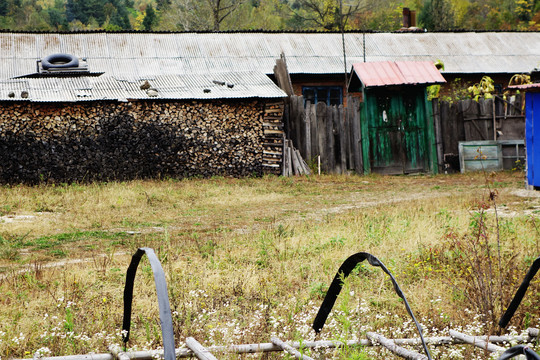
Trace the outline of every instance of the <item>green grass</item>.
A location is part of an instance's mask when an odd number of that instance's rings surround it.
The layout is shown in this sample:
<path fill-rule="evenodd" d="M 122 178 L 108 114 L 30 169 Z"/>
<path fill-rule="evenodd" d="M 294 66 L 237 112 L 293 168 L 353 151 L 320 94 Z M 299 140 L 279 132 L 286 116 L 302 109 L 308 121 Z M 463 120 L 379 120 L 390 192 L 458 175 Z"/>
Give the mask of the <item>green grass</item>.
<path fill-rule="evenodd" d="M 316 336 L 309 327 L 335 273 L 346 257 L 363 250 L 379 257 L 395 275 L 428 336 L 447 335 L 448 327 L 466 326 L 471 333 L 482 334 L 494 330 L 494 324 L 469 301 L 487 295 L 465 286 L 468 272 L 466 257 L 472 255 L 467 247 L 459 247 L 456 241 L 466 244 L 479 226 L 471 227 L 471 217 L 479 211 L 479 203 L 486 207 L 486 237 L 494 247 L 499 232 L 502 254 L 513 257 L 516 266 L 505 287 L 504 302 L 512 295 L 531 261 L 539 255 L 538 221 L 530 209 L 540 205 L 540 198 L 515 196 L 514 192 L 524 186 L 522 173 L 501 173 L 487 180 L 483 174 L 440 176 L 330 176 L 295 178 L 268 177 L 239 179 L 224 178 L 39 186 L 0 187 L 0 204 L 10 204 L 0 221 L 0 338 L 0 357 L 29 358 L 39 349 L 50 356 L 107 352 L 107 345 L 120 342 L 125 274 L 131 256 L 138 247 L 153 247 L 167 275 L 177 346 L 189 335 L 206 345 L 216 345 L 267 342 L 273 334 L 285 340 L 312 341 Z M 376 268 L 362 263 L 348 279 L 320 339 L 347 339 L 374 330 L 388 337 L 415 337 L 415 333 L 404 307 L 387 278 Z M 137 275 L 130 349 L 154 349 L 161 346 L 157 303 L 150 266 L 144 258 Z M 323 353 L 305 349 L 309 355 L 340 359 L 385 358 L 380 348 L 348 348 Z M 513 323 L 515 327 L 538 326 L 537 297 L 537 280 Z M 486 181 L 498 191 L 497 201 L 514 216 L 501 216 L 496 228 L 492 202 L 487 201 Z M 458 351 L 463 359 L 484 359 L 482 352 L 467 347 Z M 445 359 L 449 356 L 444 348 L 433 348 L 436 358 Z"/>

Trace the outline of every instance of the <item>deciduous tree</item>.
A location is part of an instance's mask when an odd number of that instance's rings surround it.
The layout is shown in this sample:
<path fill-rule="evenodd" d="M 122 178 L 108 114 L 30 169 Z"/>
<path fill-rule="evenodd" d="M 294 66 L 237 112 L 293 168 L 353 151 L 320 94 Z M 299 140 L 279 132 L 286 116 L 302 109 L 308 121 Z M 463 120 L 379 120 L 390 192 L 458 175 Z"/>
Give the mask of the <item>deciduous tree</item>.
<path fill-rule="evenodd" d="M 342 26 L 345 27 L 351 17 L 356 15 L 366 9 L 366 0 L 296 0 L 291 7 L 293 9 L 295 17 L 312 28 L 316 28 L 328 30 L 339 30 Z"/>
<path fill-rule="evenodd" d="M 454 13 L 451 2 L 447 0 L 425 0 L 422 8 L 418 17 L 420 24 L 425 28 L 432 31 L 443 30 L 448 30 L 454 28 Z"/>
<path fill-rule="evenodd" d="M 205 0 L 211 11 L 213 23 L 213 31 L 219 31 L 221 23 L 235 11 L 240 5 L 247 0 Z"/>

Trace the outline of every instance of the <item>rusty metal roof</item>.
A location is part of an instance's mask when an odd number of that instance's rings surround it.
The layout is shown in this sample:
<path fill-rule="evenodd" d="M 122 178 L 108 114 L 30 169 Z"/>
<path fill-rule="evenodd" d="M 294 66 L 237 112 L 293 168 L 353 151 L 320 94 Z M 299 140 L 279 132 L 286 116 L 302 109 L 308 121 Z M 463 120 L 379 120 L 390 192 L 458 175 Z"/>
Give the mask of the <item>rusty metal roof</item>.
<path fill-rule="evenodd" d="M 339 74 L 344 72 L 342 41 L 340 33 L 265 33 L 261 32 L 233 33 L 146 33 L 138 32 L 118 33 L 96 32 L 68 33 L 32 33 L 0 32 L 0 79 L 6 79 L 34 72 L 36 68 L 36 61 L 47 55 L 60 52 L 67 53 L 86 59 L 90 70 L 119 78 L 126 78 L 130 76 L 167 75 L 255 70 L 268 74 L 272 74 L 275 61 L 283 51 L 291 74 Z M 348 70 L 355 63 L 366 62 L 387 61 L 432 61 L 441 60 L 445 65 L 444 73 L 525 73 L 540 65 L 540 32 L 379 33 L 352 33 L 344 34 Z"/>
<path fill-rule="evenodd" d="M 532 83 L 530 84 L 514 85 L 508 86 L 508 89 L 521 90 L 532 90 L 536 92 L 540 91 L 540 83 Z"/>
<path fill-rule="evenodd" d="M 365 88 L 374 87 L 398 85 L 424 85 L 442 83 L 446 82 L 442 75 L 432 62 L 426 61 L 399 61 L 395 62 L 389 61 L 383 61 L 381 62 L 370 62 L 353 64 L 353 76 L 356 76 Z"/>
<path fill-rule="evenodd" d="M 0 101 L 65 102 L 106 100 L 124 101 L 130 99 L 212 99 L 259 98 L 277 98 L 286 97 L 285 93 L 272 82 L 264 73 L 253 72 L 246 72 L 201 74 L 163 75 L 125 78 L 121 79 L 105 75 L 99 76 L 27 78 L 0 80 Z M 140 88 L 148 80 L 148 89 Z"/>

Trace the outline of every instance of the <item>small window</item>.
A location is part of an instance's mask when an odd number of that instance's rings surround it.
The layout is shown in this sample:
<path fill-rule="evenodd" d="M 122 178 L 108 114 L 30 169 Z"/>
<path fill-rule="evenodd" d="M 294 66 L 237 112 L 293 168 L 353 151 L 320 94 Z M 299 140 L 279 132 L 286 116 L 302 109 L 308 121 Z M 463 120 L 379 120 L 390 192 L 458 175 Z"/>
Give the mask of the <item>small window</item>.
<path fill-rule="evenodd" d="M 304 106 L 308 101 L 312 104 L 315 104 L 317 100 L 316 91 L 314 88 L 303 88 Z"/>
<path fill-rule="evenodd" d="M 304 86 L 302 92 L 303 97 L 304 95 L 304 103 L 305 105 L 308 101 L 314 104 L 321 101 L 326 103 L 328 105 L 339 105 L 343 103 L 342 92 L 342 87 L 333 86 L 335 87 L 325 86 L 314 87 Z"/>

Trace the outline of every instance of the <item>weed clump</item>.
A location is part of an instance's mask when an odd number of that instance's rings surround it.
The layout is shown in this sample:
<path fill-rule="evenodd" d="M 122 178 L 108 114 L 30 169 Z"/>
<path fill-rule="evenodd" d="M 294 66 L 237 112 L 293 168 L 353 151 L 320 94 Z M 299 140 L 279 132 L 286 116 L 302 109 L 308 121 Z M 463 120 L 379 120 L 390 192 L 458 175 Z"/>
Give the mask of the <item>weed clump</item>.
<path fill-rule="evenodd" d="M 527 223 L 526 219 L 500 219 L 497 210 L 497 192 L 488 187 L 487 196 L 472 203 L 469 210 L 469 220 L 467 229 L 461 232 L 453 226 L 447 226 L 439 243 L 433 246 L 422 247 L 417 255 L 409 258 L 408 270 L 417 278 L 436 278 L 448 285 L 451 291 L 451 299 L 462 312 L 453 316 L 461 316 L 469 321 L 481 321 L 488 332 L 500 334 L 502 330 L 497 324 L 514 295 L 530 263 L 528 253 L 535 249 L 527 249 L 518 241 L 514 222 Z M 517 326 L 529 326 L 531 314 L 537 312 L 537 307 L 528 302 L 515 317 Z M 537 293 L 539 288 L 537 280 L 530 292 Z"/>

